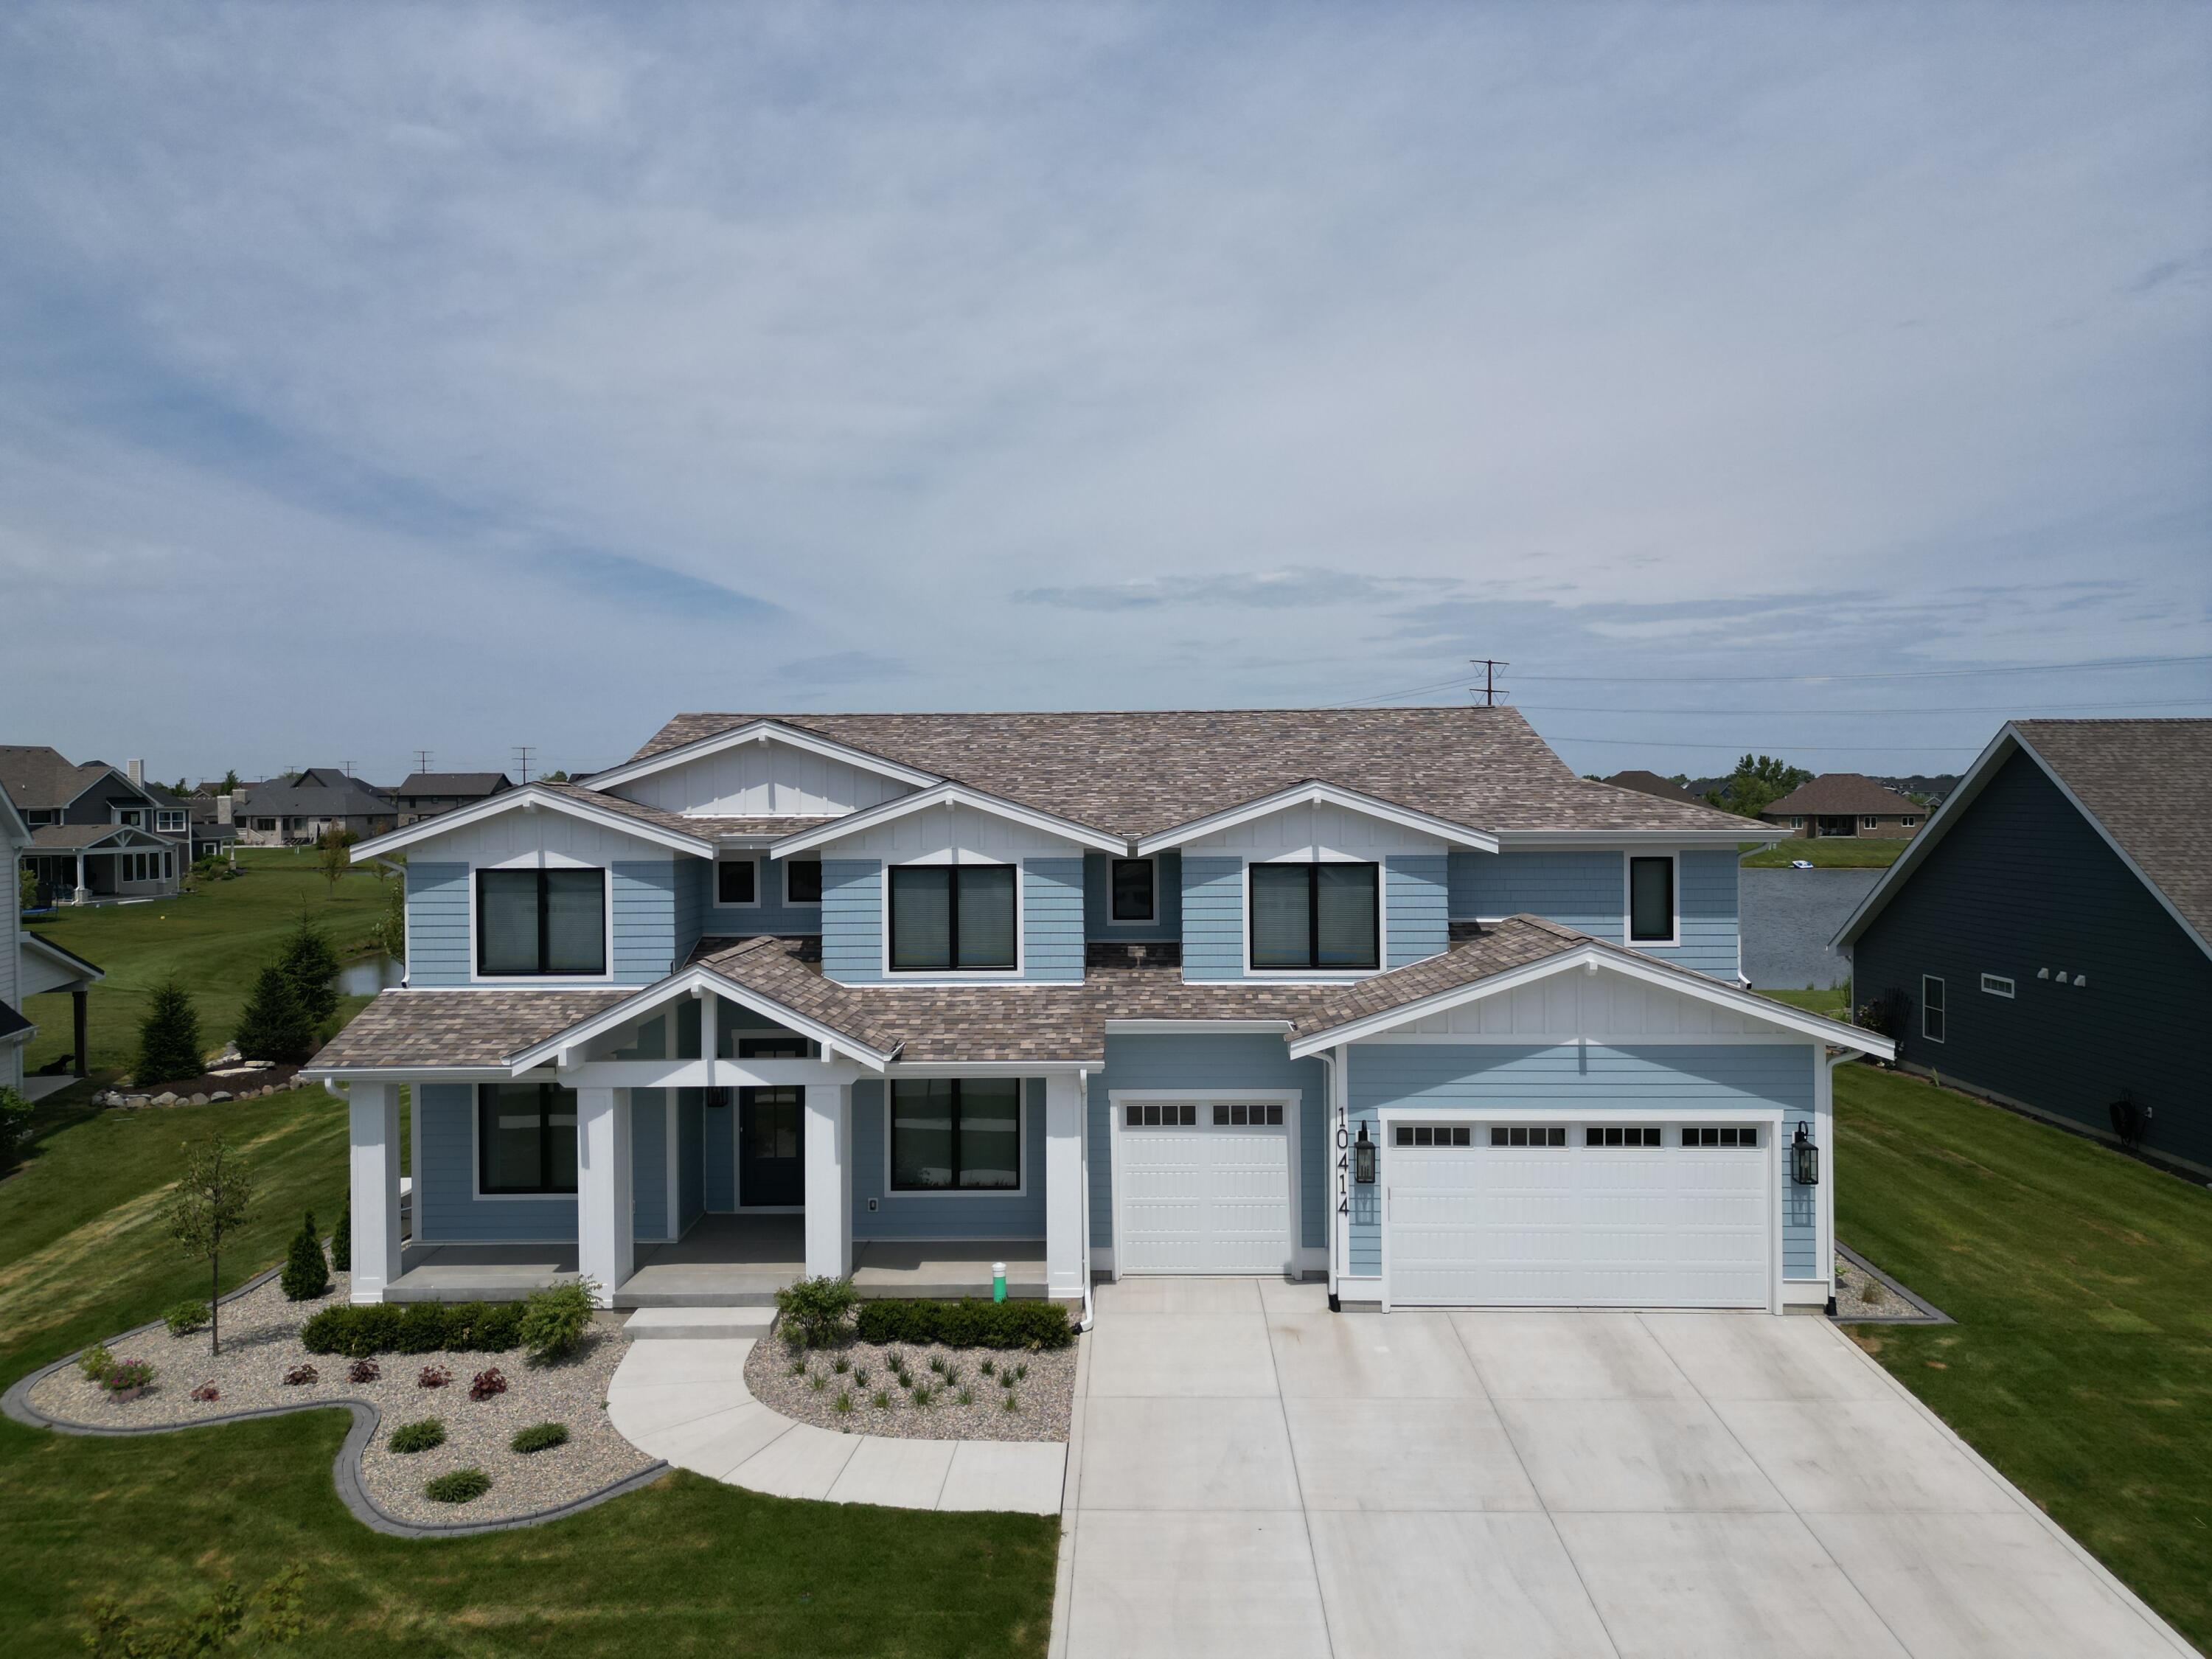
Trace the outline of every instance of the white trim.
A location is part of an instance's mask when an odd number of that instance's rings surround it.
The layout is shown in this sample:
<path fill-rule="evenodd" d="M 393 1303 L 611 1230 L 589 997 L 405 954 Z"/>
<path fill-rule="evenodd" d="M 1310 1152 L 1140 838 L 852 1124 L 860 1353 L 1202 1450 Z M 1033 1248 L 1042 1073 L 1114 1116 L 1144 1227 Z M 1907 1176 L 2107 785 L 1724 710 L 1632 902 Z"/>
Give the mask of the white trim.
<path fill-rule="evenodd" d="M 790 891 L 792 872 L 801 862 L 811 862 L 819 866 L 820 860 L 786 860 L 781 863 L 783 880 L 782 904 L 784 908 L 820 908 L 824 902 L 821 896 L 810 900 L 801 900 L 793 897 Z"/>
<path fill-rule="evenodd" d="M 734 855 L 729 848 L 719 848 L 714 856 L 710 890 L 709 908 L 723 910 L 757 910 L 762 908 L 765 860 L 758 856 L 743 854 Z M 724 865 L 748 864 L 753 870 L 754 898 L 750 901 L 727 902 L 720 897 L 720 872 Z"/>
<path fill-rule="evenodd" d="M 1623 904 L 1621 937 L 1631 950 L 1679 948 L 1682 942 L 1682 907 L 1681 873 L 1679 852 L 1654 850 L 1639 852 L 1623 851 L 1622 857 Z M 1670 929 L 1668 937 L 1658 939 L 1635 938 L 1633 932 L 1632 864 L 1640 860 L 1665 860 L 1670 865 Z"/>
<path fill-rule="evenodd" d="M 1589 941 L 1549 957 L 1367 1017 L 1292 1039 L 1291 1058 L 1304 1059 L 1326 1048 L 1360 1041 L 1433 1013 L 1468 1003 L 1578 967 L 1601 968 L 1764 1020 L 1784 1030 L 1884 1059 L 1894 1059 L 1895 1045 L 1887 1039 L 1678 969 L 1643 959 L 1621 948 Z"/>
<path fill-rule="evenodd" d="M 2014 977 L 1984 972 L 1979 976 L 1979 988 L 1983 993 L 2007 1000 L 2014 1000 L 2017 994 Z"/>
<path fill-rule="evenodd" d="M 1299 1115 L 1303 1090 L 1210 1090 L 1202 1088 L 1115 1090 L 1108 1089 L 1109 1176 L 1115 1278 L 1122 1276 L 1117 1262 L 1128 1237 L 1121 1206 L 1127 1188 L 1123 1174 L 1123 1104 L 1152 1102 L 1188 1102 L 1201 1108 L 1211 1103 L 1282 1104 L 1284 1110 L 1283 1132 L 1286 1138 L 1286 1246 L 1293 1261 L 1304 1256 L 1303 1235 L 1302 1133 Z M 1201 1121 L 1196 1127 L 1211 1128 L 1212 1124 Z"/>
<path fill-rule="evenodd" d="M 956 1080 L 971 1077 L 987 1081 L 1010 1077 L 1018 1082 L 1018 1186 L 1014 1188 L 972 1189 L 955 1188 L 939 1189 L 899 1188 L 891 1184 L 893 1169 L 891 1137 L 895 1074 L 885 1079 L 883 1090 L 883 1162 L 878 1201 L 888 1202 L 894 1199 L 927 1200 L 1020 1199 L 1030 1195 L 1028 1176 L 1030 1102 L 1027 1085 L 1034 1072 L 988 1073 L 971 1068 L 963 1072 L 949 1072 L 939 1075 Z M 1048 1113 L 1048 1100 L 1038 1103 L 1039 1140 L 1044 1136 Z M 924 1074 L 906 1073 L 907 1080 L 929 1080 Z"/>
<path fill-rule="evenodd" d="M 1566 1033 L 1472 1033 L 1392 1031 L 1358 1038 L 1362 1047 L 1405 1046 L 1639 1048 L 1647 1047 L 1741 1046 L 1769 1047 L 1790 1045 L 1792 1036 L 1778 1031 L 1762 1033 L 1658 1033 L 1595 1036 L 1587 1031 Z"/>
<path fill-rule="evenodd" d="M 1103 1026 L 1106 1035 L 1195 1035 L 1280 1034 L 1294 1030 L 1292 1021 L 1276 1019 L 1231 1019 L 1107 1018 Z"/>
<path fill-rule="evenodd" d="M 1500 830 L 1496 836 L 1502 848 L 1588 848 L 1608 851 L 1628 847 L 1656 850 L 1735 848 L 1747 844 L 1770 845 L 1781 837 L 1778 827 L 1747 819 L 1741 830 L 1729 828 L 1653 830 Z"/>
<path fill-rule="evenodd" d="M 1358 982 L 1389 971 L 1389 865 L 1385 856 L 1372 859 L 1296 857 L 1259 859 L 1240 854 L 1239 896 L 1242 973 L 1245 981 L 1266 984 L 1344 984 Z M 1373 968 L 1340 969 L 1257 969 L 1252 960 L 1251 874 L 1260 864 L 1302 867 L 1326 865 L 1370 865 L 1376 869 L 1376 941 L 1377 961 Z M 1186 983 L 1219 983 L 1207 981 L 1190 981 Z"/>
<path fill-rule="evenodd" d="M 616 982 L 613 902 L 614 872 L 611 866 L 579 864 L 547 865 L 533 862 L 525 865 L 470 865 L 466 894 L 469 983 L 465 988 L 546 989 L 600 989 Z M 477 881 L 483 872 L 541 872 L 556 869 L 592 870 L 602 875 L 604 972 L 595 975 L 565 972 L 503 974 L 486 974 L 481 971 L 477 932 L 479 911 Z"/>
<path fill-rule="evenodd" d="M 21 949 L 46 958 L 73 979 L 83 980 L 89 983 L 105 980 L 105 970 L 73 956 L 40 936 L 18 927 L 17 933 Z"/>
<path fill-rule="evenodd" d="M 1158 857 L 1121 854 L 1109 855 L 1106 882 L 1107 912 L 1104 925 L 1110 927 L 1158 927 L 1160 923 L 1160 862 Z M 1140 862 L 1146 866 L 1150 872 L 1152 915 L 1143 919 L 1119 919 L 1113 915 L 1115 891 L 1113 866 L 1120 862 Z"/>
<path fill-rule="evenodd" d="M 879 865 L 879 981 L 886 985 L 945 985 L 1019 981 L 1026 971 L 1026 855 L 1018 855 L 1010 860 L 993 860 L 970 864 L 940 864 L 914 861 L 895 864 L 886 860 Z M 1013 872 L 1015 963 L 1008 969 L 898 969 L 892 967 L 892 871 L 902 868 L 961 870 L 963 868 L 1011 868 Z M 957 904 L 957 875 L 951 879 L 948 903 Z"/>
<path fill-rule="evenodd" d="M 1137 840 L 1133 855 L 1145 857 L 1299 805 L 1330 805 L 1479 852 L 1496 853 L 1500 844 L 1497 836 L 1357 792 L 1321 781 L 1308 781 Z"/>
<path fill-rule="evenodd" d="M 510 1072 L 518 1074 L 647 1013 L 661 1005 L 697 988 L 714 993 L 821 1043 L 825 1057 L 841 1053 L 874 1070 L 880 1071 L 894 1057 L 788 1008 L 758 992 L 732 981 L 702 964 L 694 964 L 653 985 L 644 988 L 611 1007 L 506 1058 Z M 718 1066 L 738 1063 L 717 1059 Z"/>
<path fill-rule="evenodd" d="M 988 1077 L 1017 1076 L 1039 1077 L 1052 1073 L 1102 1069 L 1102 1061 L 1095 1057 L 1053 1060 L 1024 1059 L 1018 1061 L 951 1060 L 914 1063 L 894 1061 L 884 1068 L 883 1075 L 889 1078 Z"/>
<path fill-rule="evenodd" d="M 1919 1014 L 1920 1036 L 1922 1040 L 1941 1045 L 1946 1042 L 1948 1032 L 1948 986 L 1944 976 L 1923 973 L 1921 976 Z M 1938 996 L 1942 1005 L 1936 1011 L 1945 1035 L 1931 1035 L 1928 1030 L 1928 987 L 1931 982 L 1942 988 Z"/>
<path fill-rule="evenodd" d="M 586 787 L 608 793 L 618 786 L 750 743 L 771 740 L 827 758 L 839 760 L 877 775 L 921 788 L 939 781 L 939 776 L 768 719 L 760 719 L 592 775 Z"/>
<path fill-rule="evenodd" d="M 353 862 L 362 862 L 509 811 L 550 810 L 675 850 L 711 857 L 716 850 L 714 843 L 707 838 L 679 834 L 653 823 L 556 793 L 536 784 L 526 784 L 485 799 L 476 804 L 420 819 L 410 824 L 357 843 L 350 849 Z"/>
<path fill-rule="evenodd" d="M 771 858 L 781 859 L 837 842 L 935 806 L 965 807 L 1097 850 L 1116 854 L 1127 854 L 1127 842 L 1078 823 L 977 791 L 968 786 L 949 781 L 937 784 L 779 840 L 769 848 Z"/>
<path fill-rule="evenodd" d="M 471 1151 L 469 1199 L 471 1202 L 518 1202 L 575 1201 L 583 1177 L 579 1155 L 578 1189 L 568 1191 L 538 1191 L 522 1193 L 489 1193 L 483 1189 L 481 1169 L 481 1110 L 480 1084 L 470 1084 L 468 1105 L 471 1127 Z M 567 1088 L 577 1098 L 580 1113 L 580 1092 L 569 1084 L 555 1079 L 555 1086 Z M 520 1078 L 489 1080 L 492 1087 L 521 1081 Z M 500 1240 L 478 1242 L 506 1243 L 517 1241 Z"/>

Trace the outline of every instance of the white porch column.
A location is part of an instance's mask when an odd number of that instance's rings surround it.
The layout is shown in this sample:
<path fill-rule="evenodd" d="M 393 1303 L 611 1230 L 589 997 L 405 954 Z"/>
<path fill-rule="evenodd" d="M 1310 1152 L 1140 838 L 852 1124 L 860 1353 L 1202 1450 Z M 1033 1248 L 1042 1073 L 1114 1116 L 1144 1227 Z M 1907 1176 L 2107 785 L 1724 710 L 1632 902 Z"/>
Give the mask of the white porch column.
<path fill-rule="evenodd" d="M 581 1273 L 597 1284 L 599 1305 L 611 1308 L 615 1292 L 631 1277 L 635 1267 L 629 1090 L 586 1087 L 577 1090 L 579 1263 Z"/>
<path fill-rule="evenodd" d="M 805 1087 L 805 1207 L 804 1229 L 806 1276 L 845 1278 L 853 1273 L 850 1192 L 850 1168 L 852 1143 L 850 1085 L 809 1084 Z"/>
<path fill-rule="evenodd" d="M 80 905 L 88 902 L 91 895 L 87 884 L 85 862 L 86 855 L 82 850 L 76 854 L 76 879 L 71 902 Z"/>
<path fill-rule="evenodd" d="M 350 1210 L 350 1301 L 356 1304 L 380 1304 L 389 1285 L 401 1274 L 401 1255 L 398 1090 L 395 1085 L 356 1082 L 349 1092 Z"/>
<path fill-rule="evenodd" d="M 1081 1081 L 1073 1073 L 1052 1073 L 1045 1079 L 1045 1169 L 1046 1256 L 1048 1293 L 1054 1297 L 1080 1297 L 1087 1279 L 1084 1252 L 1083 1208 L 1089 1198 L 1084 1189 L 1082 1149 L 1085 1115 Z"/>

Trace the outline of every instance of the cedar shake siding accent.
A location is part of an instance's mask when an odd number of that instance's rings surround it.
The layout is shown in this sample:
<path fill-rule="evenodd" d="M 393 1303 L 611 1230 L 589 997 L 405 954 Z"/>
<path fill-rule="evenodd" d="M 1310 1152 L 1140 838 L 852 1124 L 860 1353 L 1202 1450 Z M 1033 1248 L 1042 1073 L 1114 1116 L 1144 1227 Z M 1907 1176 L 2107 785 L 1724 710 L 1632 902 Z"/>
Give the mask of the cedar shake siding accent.
<path fill-rule="evenodd" d="M 1854 1005 L 1901 991 L 1911 1010 L 1900 1036 L 1902 1059 L 1964 1085 L 2109 1134 L 2111 1103 L 2124 1096 L 2149 1114 L 2142 1139 L 2148 1149 L 2212 1167 L 2212 1113 L 2201 1039 L 2212 1024 L 2212 963 L 2027 755 L 2012 755 L 1866 926 L 1852 949 Z M 1932 1043 L 1919 1034 L 1922 975 L 1946 981 L 1946 1040 Z M 2011 999 L 1982 991 L 1984 973 L 2012 980 Z"/>

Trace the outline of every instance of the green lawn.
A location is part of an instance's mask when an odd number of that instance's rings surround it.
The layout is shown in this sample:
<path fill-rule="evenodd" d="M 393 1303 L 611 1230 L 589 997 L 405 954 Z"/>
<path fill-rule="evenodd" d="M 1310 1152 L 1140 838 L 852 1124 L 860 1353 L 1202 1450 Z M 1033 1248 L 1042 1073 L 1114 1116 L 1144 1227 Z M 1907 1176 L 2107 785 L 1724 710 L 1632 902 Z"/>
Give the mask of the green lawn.
<path fill-rule="evenodd" d="M 316 921 L 343 958 L 362 949 L 383 910 L 385 887 L 372 867 L 350 869 L 332 890 L 318 870 L 313 850 L 241 850 L 238 879 L 209 882 L 173 899 L 145 903 L 65 909 L 25 920 L 26 929 L 94 962 L 107 972 L 88 997 L 88 1063 L 94 1073 L 119 1073 L 136 1059 L 137 1031 L 153 989 L 173 975 L 192 994 L 210 1050 L 228 1042 L 257 972 L 304 912 Z M 66 993 L 27 998 L 24 1012 L 40 1027 L 25 1058 L 32 1071 L 71 1049 L 73 1012 Z"/>
<path fill-rule="evenodd" d="M 1756 994 L 1821 1016 L 1849 1022 L 1850 1016 L 1848 987 L 1838 986 L 1824 989 L 1789 990 L 1785 989 L 1759 989 Z"/>
<path fill-rule="evenodd" d="M 1838 1236 L 1960 1322 L 1948 1328 L 1858 1328 L 1858 1338 L 1880 1361 L 2193 1642 L 2212 1647 L 2212 1194 L 2091 1142 L 1895 1073 L 1850 1065 L 1837 1072 Z"/>
<path fill-rule="evenodd" d="M 1885 868 L 1893 863 L 1909 843 L 1908 838 L 1845 837 L 1787 838 L 1765 848 L 1747 848 L 1741 864 L 1746 867 L 1786 867 L 1795 860 L 1804 859 L 1818 867 L 1865 867 Z"/>
<path fill-rule="evenodd" d="M 175 1621 L 228 1577 L 252 1589 L 287 1564 L 304 1565 L 310 1632 L 297 1650 L 321 1655 L 867 1655 L 1042 1654 L 1047 1643 L 1058 1528 L 1051 1518 L 949 1515 L 783 1502 L 682 1474 L 551 1527 L 433 1543 L 388 1540 L 367 1531 L 341 1508 L 330 1477 L 346 1417 L 324 1413 L 120 1442 L 54 1435 L 0 1420 L 0 1621 L 10 1652 L 77 1652 L 88 1597 L 113 1592 L 142 1620 Z M 100 1113 L 42 1102 L 43 1133 L 25 1170 L 0 1186 L 0 1384 L 93 1339 L 141 1322 L 204 1285 L 204 1268 L 178 1255 L 161 1231 L 161 1194 L 181 1140 L 221 1132 L 249 1152 L 264 1196 L 224 1276 L 232 1284 L 274 1262 L 307 1206 L 333 1220 L 343 1177 L 344 1108 L 318 1089 L 205 1108 Z"/>

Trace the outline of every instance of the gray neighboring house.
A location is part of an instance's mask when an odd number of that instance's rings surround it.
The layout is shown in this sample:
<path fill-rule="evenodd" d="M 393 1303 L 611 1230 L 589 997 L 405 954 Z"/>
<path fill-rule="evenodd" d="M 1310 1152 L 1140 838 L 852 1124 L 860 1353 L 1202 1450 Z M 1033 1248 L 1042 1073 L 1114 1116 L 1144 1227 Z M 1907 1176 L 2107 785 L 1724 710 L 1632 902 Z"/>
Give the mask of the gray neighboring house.
<path fill-rule="evenodd" d="M 173 896 L 179 889 L 180 842 L 161 830 L 165 809 L 141 781 L 142 763 L 132 761 L 128 774 L 100 761 L 76 764 L 46 745 L 0 745 L 0 786 L 28 833 L 28 843 L 17 856 L 38 881 L 40 904 L 99 902 Z"/>
<path fill-rule="evenodd" d="M 352 777 L 337 768 L 311 768 L 288 782 L 280 779 L 252 786 L 233 813 L 238 845 L 251 847 L 311 846 L 333 828 L 341 828 L 362 839 L 398 828 L 398 809 L 392 795 Z"/>
<path fill-rule="evenodd" d="M 407 777 L 393 793 L 401 827 L 436 814 L 473 805 L 514 787 L 513 782 L 505 774 L 498 772 L 418 772 Z"/>

